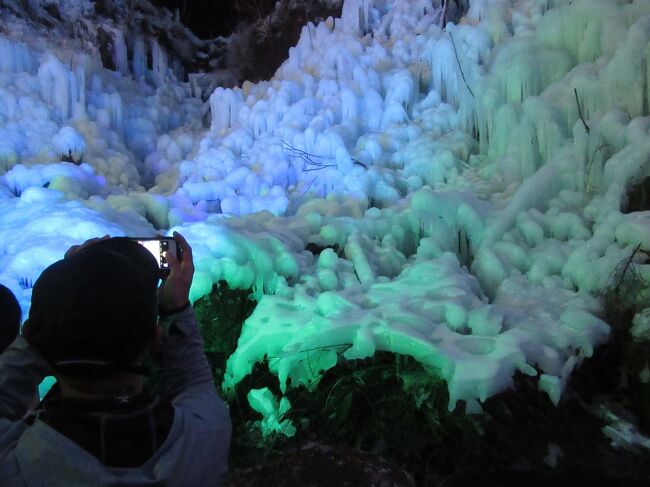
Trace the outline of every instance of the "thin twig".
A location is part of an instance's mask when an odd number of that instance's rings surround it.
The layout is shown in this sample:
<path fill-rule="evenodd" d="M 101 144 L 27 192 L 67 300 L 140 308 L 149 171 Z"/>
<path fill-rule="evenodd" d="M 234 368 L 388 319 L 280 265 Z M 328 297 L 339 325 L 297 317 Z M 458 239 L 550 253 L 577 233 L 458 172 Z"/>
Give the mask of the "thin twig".
<path fill-rule="evenodd" d="M 475 97 L 475 96 L 468 84 L 461 66 L 459 58 L 457 52 L 454 40 L 452 35 L 449 31 L 449 35 L 451 39 L 454 52 L 457 63 L 463 80 L 466 86 L 473 98 Z"/>
<path fill-rule="evenodd" d="M 303 192 L 303 196 L 308 192 L 314 182 L 315 182 L 318 177 L 319 176 L 317 176 L 313 178 L 307 187 Z"/>
<path fill-rule="evenodd" d="M 367 169 L 367 165 L 361 162 L 356 159 L 353 159 L 353 163 L 354 165 L 358 165 L 364 168 L 365 169 Z"/>
<path fill-rule="evenodd" d="M 605 143 L 599 145 L 595 148 L 590 161 L 587 168 L 587 180 L 586 185 L 587 185 L 586 189 L 589 190 L 593 189 L 591 185 L 591 174 L 596 155 L 599 152 L 603 151 L 611 145 Z M 604 155 L 603 158 L 604 160 Z"/>
<path fill-rule="evenodd" d="M 632 261 L 635 255 L 641 247 L 641 242 L 635 246 L 635 247 L 631 254 L 626 260 L 621 275 L 617 284 L 615 288 L 615 293 L 618 295 L 621 284 L 628 269 L 632 265 Z"/>
<path fill-rule="evenodd" d="M 322 156 L 314 154 L 309 153 L 301 149 L 299 149 L 295 147 L 283 140 L 282 141 L 282 142 L 290 151 L 300 155 L 303 155 L 310 158 L 311 158 L 333 159 L 332 158 L 331 156 Z"/>
<path fill-rule="evenodd" d="M 325 168 L 336 167 L 336 164 L 327 164 L 323 162 L 318 161 L 314 161 L 313 158 L 328 160 L 332 160 L 334 158 L 330 156 L 321 156 L 314 154 L 309 153 L 303 150 L 294 147 L 285 141 L 282 141 L 286 149 L 288 149 L 289 157 L 294 157 L 302 159 L 307 165 L 312 166 L 312 168 L 308 169 L 303 168 L 303 172 L 306 172 L 324 169 Z"/>
<path fill-rule="evenodd" d="M 339 377 L 339 378 L 337 381 L 330 390 L 327 396 L 323 410 L 325 410 L 328 406 L 330 398 L 335 388 L 343 381 L 344 377 Z"/>
<path fill-rule="evenodd" d="M 439 26 L 441 30 L 444 28 L 445 23 L 444 23 L 446 15 L 448 0 L 444 0 L 443 6 L 442 7 L 442 11 L 439 23 Z"/>
<path fill-rule="evenodd" d="M 305 169 L 303 169 L 303 172 L 308 172 L 321 170 L 325 168 L 337 167 L 335 166 L 337 165 L 331 164 L 329 165 L 320 165 L 316 167 Z"/>
<path fill-rule="evenodd" d="M 301 350 L 300 349 L 299 353 L 307 353 L 311 351 L 324 351 L 322 350 L 330 351 L 331 348 L 344 347 L 350 348 L 353 345 L 350 343 L 341 343 L 339 344 L 333 344 L 315 347 L 307 349 Z"/>
<path fill-rule="evenodd" d="M 580 103 L 577 92 L 577 91 L 574 87 L 574 93 L 578 109 L 578 111 L 579 117 L 583 124 L 588 135 L 590 133 L 590 129 L 583 117 L 582 111 Z"/>

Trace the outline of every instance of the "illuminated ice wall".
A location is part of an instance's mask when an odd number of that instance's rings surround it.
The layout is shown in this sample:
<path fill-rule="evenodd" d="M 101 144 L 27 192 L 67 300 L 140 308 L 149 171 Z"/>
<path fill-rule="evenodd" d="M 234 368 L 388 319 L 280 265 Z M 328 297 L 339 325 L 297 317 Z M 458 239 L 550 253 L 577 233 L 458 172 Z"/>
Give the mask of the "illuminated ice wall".
<path fill-rule="evenodd" d="M 176 81 L 163 50 L 138 39 L 129 60 L 120 42 L 115 42 L 115 71 L 104 70 L 92 56 L 62 47 L 54 49 L 10 30 L 0 38 L 0 281 L 12 289 L 27 312 L 33 280 L 71 245 L 101 234 L 146 236 L 175 229 L 187 236 L 194 249 L 197 269 L 191 299 L 202 297 L 222 278 L 232 287 L 253 289 L 260 303 L 245 324 L 237 350 L 229 359 L 225 387 L 232 387 L 266 357 L 284 392 L 286 384 L 316 386 L 320 371 L 333 367 L 339 355 L 362 359 L 382 350 L 410 355 L 447 381 L 452 409 L 461 401 L 468 412 L 481 411 L 480 402 L 510 387 L 516 370 L 537 378 L 539 387 L 557 403 L 572 370 L 609 336 L 609 326 L 601 320 L 600 296 L 617 265 L 637 247 L 650 252 L 648 211 L 622 212 L 629 187 L 650 175 L 649 109 L 650 2 L 603 0 L 472 0 L 466 18 L 443 26 L 439 4 L 421 0 L 345 0 L 342 17 L 304 26 L 300 39 L 271 80 L 229 89 L 217 88 L 203 105 L 191 85 Z M 268 418 L 277 417 L 291 405 L 263 390 L 250 392 L 251 404 Z M 154 69 L 147 69 L 143 57 L 147 47 L 155 52 Z M 650 326 L 647 312 L 636 317 L 640 328 Z M 638 261 L 637 271 L 650 279 L 647 266 Z"/>

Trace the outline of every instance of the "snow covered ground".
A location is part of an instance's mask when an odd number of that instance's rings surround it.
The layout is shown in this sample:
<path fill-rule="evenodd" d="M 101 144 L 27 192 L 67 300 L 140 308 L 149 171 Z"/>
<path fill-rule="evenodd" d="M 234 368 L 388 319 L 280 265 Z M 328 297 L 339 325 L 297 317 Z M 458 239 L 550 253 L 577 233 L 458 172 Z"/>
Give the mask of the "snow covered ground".
<path fill-rule="evenodd" d="M 14 291 L 27 315 L 32 285 L 44 268 L 61 257 L 69 246 L 102 234 L 144 236 L 180 230 L 193 245 L 197 268 L 191 299 L 206 295 L 220 279 L 237 288 L 252 288 L 260 302 L 244 326 L 238 348 L 229 360 L 225 387 L 232 387 L 266 356 L 281 385 L 317 384 L 319 372 L 335 365 L 338 355 L 360 359 L 381 350 L 411 355 L 447 381 L 452 409 L 460 400 L 468 412 L 480 412 L 480 401 L 510 387 L 516 370 L 538 378 L 539 388 L 557 403 L 572 370 L 609 336 L 609 327 L 602 319 L 601 293 L 618 266 L 640 244 L 635 259 L 637 273 L 650 280 L 643 252 L 650 251 L 650 211 L 623 212 L 628 189 L 650 175 L 650 3 L 645 0 L 471 0 L 468 14 L 457 24 L 441 25 L 441 8 L 423 0 L 345 0 L 342 18 L 304 26 L 300 40 L 271 80 L 230 89 L 218 88 L 210 95 L 210 127 L 203 126 L 203 107 L 191 84 L 178 82 L 168 66 L 164 50 L 143 38 L 126 48 L 115 32 L 115 71 L 104 70 L 96 58 L 70 47 L 48 45 L 15 26 L 0 34 L 0 281 Z M 634 326 L 648 329 L 648 312 L 639 314 Z"/>

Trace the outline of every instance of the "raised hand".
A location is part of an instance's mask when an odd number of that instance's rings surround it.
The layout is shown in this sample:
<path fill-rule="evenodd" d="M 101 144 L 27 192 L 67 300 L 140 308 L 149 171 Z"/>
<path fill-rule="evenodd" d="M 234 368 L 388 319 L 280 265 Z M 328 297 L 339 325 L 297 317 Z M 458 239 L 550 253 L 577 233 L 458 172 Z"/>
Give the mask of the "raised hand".
<path fill-rule="evenodd" d="M 175 256 L 170 253 L 166 253 L 166 258 L 169 264 L 171 270 L 169 275 L 163 283 L 161 287 L 159 296 L 162 307 L 169 309 L 174 309 L 182 307 L 189 302 L 189 292 L 194 272 L 194 267 L 192 251 L 191 247 L 183 236 L 177 232 L 173 232 L 173 236 L 179 245 L 183 256 L 180 260 Z"/>

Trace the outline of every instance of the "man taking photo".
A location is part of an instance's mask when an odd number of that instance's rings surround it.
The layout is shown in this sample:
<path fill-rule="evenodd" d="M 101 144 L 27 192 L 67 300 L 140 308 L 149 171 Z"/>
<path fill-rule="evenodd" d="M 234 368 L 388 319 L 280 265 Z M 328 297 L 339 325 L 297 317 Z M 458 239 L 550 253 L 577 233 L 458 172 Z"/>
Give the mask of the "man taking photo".
<path fill-rule="evenodd" d="M 231 431 L 229 413 L 216 391 L 188 297 L 194 271 L 192 249 L 180 234 L 173 233 L 181 251 L 181 259 L 167 253 L 171 273 L 158 288 L 161 273 L 154 258 L 143 246 L 125 237 L 93 239 L 68 251 L 65 258 L 46 268 L 33 287 L 31 308 L 22 333 L 0 357 L 0 486 L 180 486 L 219 486 L 226 470 Z M 156 394 L 145 386 L 147 358 L 155 355 L 162 371 L 162 390 Z M 58 382 L 36 409 L 29 411 L 37 386 L 44 377 L 53 373 Z"/>

